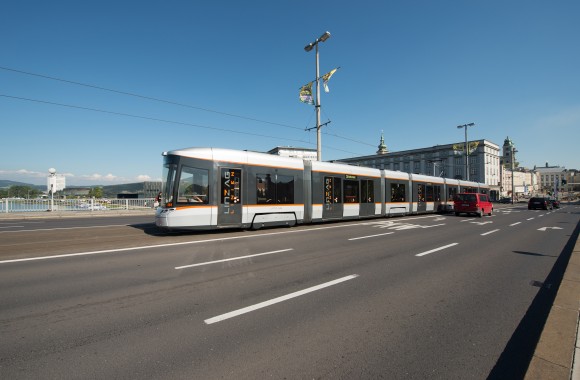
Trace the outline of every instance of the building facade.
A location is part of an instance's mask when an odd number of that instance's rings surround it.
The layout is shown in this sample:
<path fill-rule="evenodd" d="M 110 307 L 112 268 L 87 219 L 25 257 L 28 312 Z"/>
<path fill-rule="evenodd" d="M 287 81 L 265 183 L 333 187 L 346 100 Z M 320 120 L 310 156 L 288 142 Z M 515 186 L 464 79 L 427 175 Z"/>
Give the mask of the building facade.
<path fill-rule="evenodd" d="M 540 187 L 542 191 L 548 194 L 556 194 L 564 191 L 568 182 L 567 179 L 567 171 L 564 167 L 556 166 L 550 166 L 547 162 L 544 167 L 537 167 L 534 169 L 538 172 L 540 181 Z"/>
<path fill-rule="evenodd" d="M 397 171 L 458 179 L 466 179 L 467 167 L 465 157 L 465 143 L 450 144 L 397 152 L 389 152 L 384 143 L 382 136 L 377 153 L 373 155 L 342 159 L 336 161 L 349 164 Z M 486 184 L 491 187 L 490 197 L 498 200 L 500 187 L 500 146 L 486 139 L 469 142 L 469 180 Z"/>
<path fill-rule="evenodd" d="M 509 170 L 502 167 L 502 171 L 500 193 L 501 197 L 513 197 L 515 201 L 520 198 L 524 198 L 534 196 L 540 194 L 541 192 L 539 184 L 538 173 L 535 171 L 522 168 L 518 168 L 517 170 Z"/>

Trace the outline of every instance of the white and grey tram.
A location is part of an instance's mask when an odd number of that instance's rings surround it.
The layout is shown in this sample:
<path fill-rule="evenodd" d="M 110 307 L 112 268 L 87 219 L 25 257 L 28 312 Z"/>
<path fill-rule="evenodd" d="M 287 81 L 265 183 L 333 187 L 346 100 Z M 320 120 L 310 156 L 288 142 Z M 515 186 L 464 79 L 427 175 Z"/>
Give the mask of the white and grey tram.
<path fill-rule="evenodd" d="M 156 226 L 166 229 L 260 228 L 265 226 L 284 225 L 292 226 L 297 224 L 439 212 L 451 209 L 453 196 L 460 192 L 472 192 L 489 193 L 489 186 L 481 183 L 354 166 L 336 163 L 312 161 L 254 152 L 212 148 L 186 148 L 163 153 L 163 188 L 162 199 L 156 213 Z"/>

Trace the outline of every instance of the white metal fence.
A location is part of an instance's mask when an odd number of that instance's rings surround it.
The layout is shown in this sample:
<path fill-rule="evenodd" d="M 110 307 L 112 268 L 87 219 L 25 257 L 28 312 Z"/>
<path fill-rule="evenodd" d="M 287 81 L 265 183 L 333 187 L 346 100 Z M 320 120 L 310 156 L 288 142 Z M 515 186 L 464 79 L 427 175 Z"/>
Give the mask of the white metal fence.
<path fill-rule="evenodd" d="M 0 200 L 0 213 L 27 212 L 54 211 L 62 211 L 81 212 L 85 211 L 100 212 L 127 210 L 145 210 L 154 208 L 154 198 L 126 199 L 32 199 L 10 198 Z"/>

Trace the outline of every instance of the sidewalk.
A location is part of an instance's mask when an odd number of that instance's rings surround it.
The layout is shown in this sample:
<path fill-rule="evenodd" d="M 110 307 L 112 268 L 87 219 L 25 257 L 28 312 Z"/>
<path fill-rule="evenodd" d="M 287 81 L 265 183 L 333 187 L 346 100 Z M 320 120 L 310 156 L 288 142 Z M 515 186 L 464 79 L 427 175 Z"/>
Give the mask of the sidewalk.
<path fill-rule="evenodd" d="M 580 338 L 579 334 L 580 324 L 580 243 L 577 239 L 553 304 L 536 347 L 525 377 L 528 380 L 547 380 L 551 379 L 574 380 L 580 380 Z"/>
<path fill-rule="evenodd" d="M 140 209 L 136 210 L 106 210 L 84 211 L 60 211 L 28 212 L 12 212 L 8 213 L 4 212 L 0 212 L 0 220 L 26 220 L 33 219 L 64 218 L 91 217 L 110 217 L 136 215 L 150 215 L 153 222 L 155 217 L 155 209 Z"/>

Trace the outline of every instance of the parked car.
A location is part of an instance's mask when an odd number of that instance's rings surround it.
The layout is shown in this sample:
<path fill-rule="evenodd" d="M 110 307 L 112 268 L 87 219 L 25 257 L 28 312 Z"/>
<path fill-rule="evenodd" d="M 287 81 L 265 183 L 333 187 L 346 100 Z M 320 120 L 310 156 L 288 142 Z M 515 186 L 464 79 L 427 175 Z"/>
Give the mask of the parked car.
<path fill-rule="evenodd" d="M 488 194 L 474 193 L 459 193 L 454 198 L 454 212 L 457 217 L 460 213 L 475 214 L 481 218 L 484 214 L 491 216 L 493 212 L 493 205 L 489 199 Z"/>
<path fill-rule="evenodd" d="M 537 209 L 542 209 L 544 210 L 553 209 L 553 207 L 552 202 L 548 199 L 550 198 L 542 197 L 532 197 L 528 202 L 528 210 Z"/>
<path fill-rule="evenodd" d="M 554 199 L 550 199 L 550 203 L 551 202 L 553 208 L 560 208 L 560 202 L 558 200 Z"/>
<path fill-rule="evenodd" d="M 499 203 L 506 204 L 512 203 L 512 198 L 508 197 L 502 197 L 499 201 Z"/>

